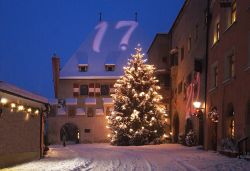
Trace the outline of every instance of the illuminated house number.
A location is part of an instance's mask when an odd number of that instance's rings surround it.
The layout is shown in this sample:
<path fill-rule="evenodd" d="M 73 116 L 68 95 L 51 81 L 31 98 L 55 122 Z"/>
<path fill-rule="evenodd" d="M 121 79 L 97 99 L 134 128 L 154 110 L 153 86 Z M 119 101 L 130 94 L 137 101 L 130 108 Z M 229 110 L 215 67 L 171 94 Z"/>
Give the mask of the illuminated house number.
<path fill-rule="evenodd" d="M 115 29 L 119 29 L 123 27 L 128 27 L 128 29 L 127 31 L 121 39 L 120 43 L 119 44 L 119 48 L 124 51 L 127 49 L 128 43 L 131 36 L 133 32 L 138 25 L 138 23 L 134 21 L 120 21 L 116 24 Z M 108 23 L 106 22 L 101 22 L 94 28 L 97 30 L 98 30 L 93 42 L 93 50 L 96 52 L 100 52 L 100 47 L 104 36 L 108 27 Z"/>

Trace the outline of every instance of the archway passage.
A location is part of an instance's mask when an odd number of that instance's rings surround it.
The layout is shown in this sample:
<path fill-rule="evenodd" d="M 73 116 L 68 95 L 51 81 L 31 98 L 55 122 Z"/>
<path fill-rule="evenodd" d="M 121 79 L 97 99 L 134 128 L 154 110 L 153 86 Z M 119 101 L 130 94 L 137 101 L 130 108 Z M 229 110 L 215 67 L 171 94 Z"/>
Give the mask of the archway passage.
<path fill-rule="evenodd" d="M 79 141 L 79 131 L 78 127 L 74 124 L 70 123 L 67 123 L 63 125 L 60 131 L 60 139 L 62 142 L 65 138 L 66 142 L 71 143 L 78 143 Z"/>
<path fill-rule="evenodd" d="M 178 142 L 179 130 L 179 117 L 177 113 L 175 113 L 173 120 L 173 134 L 174 132 L 173 136 L 173 140 L 174 142 Z"/>

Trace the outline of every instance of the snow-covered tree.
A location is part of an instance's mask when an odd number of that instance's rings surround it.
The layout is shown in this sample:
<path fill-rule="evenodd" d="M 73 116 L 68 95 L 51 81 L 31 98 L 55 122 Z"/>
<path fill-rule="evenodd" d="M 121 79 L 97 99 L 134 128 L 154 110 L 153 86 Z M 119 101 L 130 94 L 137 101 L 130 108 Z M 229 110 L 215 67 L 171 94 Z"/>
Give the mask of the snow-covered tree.
<path fill-rule="evenodd" d="M 145 64 L 146 60 L 142 57 L 145 56 L 141 53 L 142 49 L 138 46 L 134 55 L 131 55 L 132 58 L 128 60 L 128 63 L 126 67 L 124 67 L 124 74 L 121 78 L 117 80 L 114 86 L 115 88 L 115 94 L 112 95 L 114 102 L 114 111 L 112 111 L 110 116 L 107 116 L 108 122 L 108 126 L 111 131 L 110 139 L 112 144 L 117 145 L 137 145 L 152 144 L 159 143 L 164 134 L 164 123 L 165 107 L 161 103 L 162 96 L 158 92 L 160 88 L 157 84 L 159 82 L 154 75 L 155 69 L 156 68 L 152 65 Z"/>

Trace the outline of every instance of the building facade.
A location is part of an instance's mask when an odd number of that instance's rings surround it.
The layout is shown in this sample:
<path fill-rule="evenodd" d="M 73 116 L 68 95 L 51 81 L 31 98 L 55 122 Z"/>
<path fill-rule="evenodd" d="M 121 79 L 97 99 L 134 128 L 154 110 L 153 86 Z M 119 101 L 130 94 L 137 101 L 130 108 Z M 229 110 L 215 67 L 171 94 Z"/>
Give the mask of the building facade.
<path fill-rule="evenodd" d="M 228 3 L 212 0 L 209 5 L 210 15 L 209 40 L 208 47 L 208 69 L 207 92 L 207 118 L 206 126 L 205 147 L 208 149 L 223 150 L 223 142 L 227 139 L 234 139 L 237 141 L 246 137 L 250 137 L 250 58 L 250 1 L 246 0 L 233 0 L 226 2 Z"/>
<path fill-rule="evenodd" d="M 40 158 L 43 156 L 44 144 L 44 115 L 46 110 L 48 110 L 48 99 L 29 92 L 19 88 L 13 85 L 0 81 L 0 134 L 0 168 L 2 168 L 10 166 Z"/>
<path fill-rule="evenodd" d="M 153 64 L 155 66 L 156 70 L 156 75 L 158 79 L 161 82 L 159 82 L 161 89 L 160 88 L 160 93 L 163 97 L 162 101 L 164 106 L 166 107 L 166 111 L 169 116 L 167 120 L 167 127 L 166 134 L 170 139 L 171 135 L 170 136 L 171 128 L 171 115 L 170 117 L 171 111 L 171 72 L 170 57 L 170 53 L 169 53 L 171 45 L 171 38 L 169 34 L 163 33 L 157 33 L 152 43 L 147 52 L 148 62 L 149 64 Z"/>
<path fill-rule="evenodd" d="M 173 140 L 174 142 L 183 141 L 186 134 L 192 129 L 196 135 L 197 143 L 203 145 L 204 127 L 204 114 L 201 110 L 205 105 L 205 68 L 206 46 L 206 16 L 205 12 L 207 6 L 206 1 L 194 0 L 187 0 L 184 4 L 169 32 L 171 35 L 171 49 L 169 53 L 171 54 L 170 60 L 171 64 L 171 70 L 172 104 L 172 122 Z M 194 107 L 194 102 L 199 102 L 200 104 L 199 109 Z"/>

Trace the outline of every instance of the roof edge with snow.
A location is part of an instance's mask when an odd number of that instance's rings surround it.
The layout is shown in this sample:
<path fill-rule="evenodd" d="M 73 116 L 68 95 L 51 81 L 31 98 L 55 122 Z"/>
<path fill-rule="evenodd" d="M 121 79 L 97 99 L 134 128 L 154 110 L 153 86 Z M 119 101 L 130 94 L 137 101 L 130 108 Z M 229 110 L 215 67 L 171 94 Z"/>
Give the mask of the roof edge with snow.
<path fill-rule="evenodd" d="M 48 99 L 44 97 L 30 92 L 26 90 L 20 88 L 14 85 L 1 81 L 0 82 L 0 91 L 5 93 L 9 94 L 30 100 L 41 103 L 46 104 L 48 103 Z"/>

